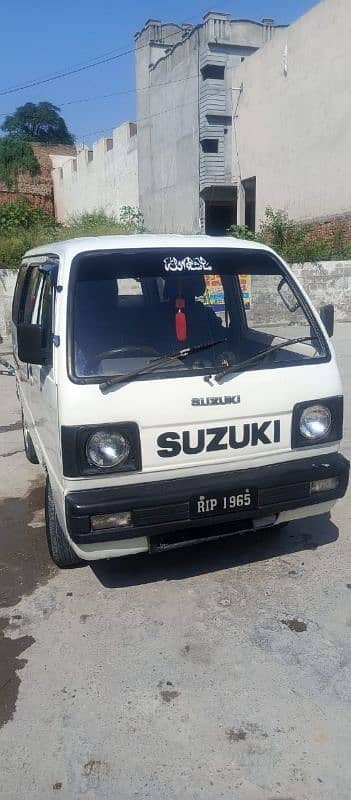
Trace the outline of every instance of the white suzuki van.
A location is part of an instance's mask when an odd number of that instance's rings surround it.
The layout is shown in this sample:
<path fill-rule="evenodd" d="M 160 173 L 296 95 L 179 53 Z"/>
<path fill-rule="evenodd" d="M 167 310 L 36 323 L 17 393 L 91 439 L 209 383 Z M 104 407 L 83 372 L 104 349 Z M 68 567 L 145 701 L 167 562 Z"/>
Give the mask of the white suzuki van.
<path fill-rule="evenodd" d="M 41 463 L 47 475 L 46 502 L 47 538 L 52 559 L 62 567 L 89 560 L 163 550 L 273 526 L 328 511 L 347 490 L 350 463 L 339 453 L 343 424 L 343 392 L 330 338 L 333 331 L 333 306 L 324 306 L 319 317 L 288 267 L 272 250 L 259 244 L 225 238 L 138 235 L 80 239 L 43 246 L 27 253 L 20 270 L 13 305 L 13 341 L 18 393 L 22 409 L 26 453 L 30 461 Z"/>

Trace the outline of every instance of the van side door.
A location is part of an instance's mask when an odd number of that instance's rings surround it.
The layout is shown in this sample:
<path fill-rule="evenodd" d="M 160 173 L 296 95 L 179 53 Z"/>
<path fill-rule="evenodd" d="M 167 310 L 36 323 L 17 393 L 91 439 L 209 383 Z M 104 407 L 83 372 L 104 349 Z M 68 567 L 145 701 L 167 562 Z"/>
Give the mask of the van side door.
<path fill-rule="evenodd" d="M 14 338 L 14 352 L 18 367 L 21 399 L 25 421 L 40 461 L 51 471 L 57 471 L 60 455 L 58 428 L 57 388 L 54 370 L 54 342 L 56 286 L 58 262 L 31 263 L 26 270 L 21 297 L 18 304 L 17 324 L 21 322 L 43 326 L 44 344 L 47 354 L 45 364 L 23 364 L 19 361 Z"/>
<path fill-rule="evenodd" d="M 30 324 L 32 321 L 34 307 L 38 297 L 39 288 L 41 280 L 41 275 L 39 271 L 39 264 L 33 263 L 24 263 L 21 268 L 18 277 L 14 297 L 12 311 L 12 329 L 14 357 L 16 362 L 18 393 L 26 425 L 32 438 L 33 432 L 33 422 L 31 398 L 31 384 L 32 380 L 31 365 L 20 361 L 18 355 L 17 332 L 17 326 L 22 323 Z"/>

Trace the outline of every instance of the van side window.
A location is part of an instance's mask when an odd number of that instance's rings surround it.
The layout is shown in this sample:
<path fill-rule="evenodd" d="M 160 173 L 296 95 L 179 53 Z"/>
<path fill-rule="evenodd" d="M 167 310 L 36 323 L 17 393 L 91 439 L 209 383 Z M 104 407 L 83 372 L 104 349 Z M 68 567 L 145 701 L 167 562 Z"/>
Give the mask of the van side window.
<path fill-rule="evenodd" d="M 20 268 L 17 280 L 14 295 L 12 309 L 12 321 L 16 326 L 19 322 L 19 314 L 22 298 L 24 288 L 26 280 L 28 268 L 28 265 L 24 264 Z"/>
<path fill-rule="evenodd" d="M 37 315 L 37 324 L 41 325 L 43 329 L 44 340 L 43 344 L 45 348 L 48 348 L 50 344 L 50 338 L 52 334 L 53 304 L 53 288 L 52 277 L 50 273 L 45 273 L 41 276 L 43 277 L 40 295 L 40 300 Z"/>
<path fill-rule="evenodd" d="M 19 322 L 26 324 L 30 324 L 35 321 L 33 318 L 37 299 L 41 281 L 41 274 L 38 267 L 34 266 L 28 270 L 23 294 L 21 300 L 19 312 Z"/>
<path fill-rule="evenodd" d="M 14 308 L 13 314 L 15 319 L 15 324 L 21 323 L 28 324 L 41 325 L 43 329 L 43 347 L 49 350 L 47 365 L 51 365 L 51 345 L 53 310 L 53 303 L 54 287 L 53 276 L 50 271 L 44 271 L 42 267 L 33 265 L 27 268 L 25 272 L 25 276 L 22 282 L 22 290 L 19 290 L 18 309 Z"/>

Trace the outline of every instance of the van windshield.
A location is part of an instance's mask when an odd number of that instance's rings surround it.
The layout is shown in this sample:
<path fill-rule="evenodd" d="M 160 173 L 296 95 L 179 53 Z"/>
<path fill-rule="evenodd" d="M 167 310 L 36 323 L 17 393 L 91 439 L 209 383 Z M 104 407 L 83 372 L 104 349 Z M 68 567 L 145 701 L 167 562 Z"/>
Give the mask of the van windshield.
<path fill-rule="evenodd" d="M 153 379 L 158 375 L 168 376 L 217 373 L 232 365 L 237 365 L 266 350 L 287 340 L 302 338 L 310 339 L 274 349 L 269 357 L 254 362 L 253 370 L 302 364 L 326 358 L 328 353 L 324 338 L 296 286 L 285 274 L 278 260 L 266 252 L 217 249 L 183 251 L 178 249 L 170 251 L 140 250 L 84 254 L 77 258 L 72 268 L 72 301 L 69 317 L 71 372 L 75 378 L 101 381 L 103 377 L 124 375 L 181 350 L 199 348 L 186 356 L 158 366 L 152 371 L 139 374 L 141 380 Z"/>

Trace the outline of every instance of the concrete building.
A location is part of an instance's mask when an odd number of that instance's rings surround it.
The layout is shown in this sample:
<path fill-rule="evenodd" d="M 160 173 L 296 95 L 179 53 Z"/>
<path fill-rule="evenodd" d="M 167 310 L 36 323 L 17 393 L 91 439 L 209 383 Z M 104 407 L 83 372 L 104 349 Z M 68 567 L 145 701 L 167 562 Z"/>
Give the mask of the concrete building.
<path fill-rule="evenodd" d="M 351 113 L 350 90 L 351 58 L 350 38 L 351 24 L 351 0 L 322 0 L 305 15 L 287 29 L 278 33 L 272 41 L 233 72 L 232 82 L 242 84 L 243 88 L 236 116 L 237 174 L 234 178 L 239 186 L 239 222 L 245 222 L 245 186 L 252 185 L 253 205 L 256 193 L 256 209 L 253 213 L 257 225 L 264 214 L 265 206 L 286 210 L 292 219 L 317 222 L 322 227 L 332 228 L 341 221 L 351 234 Z"/>
<path fill-rule="evenodd" d="M 245 224 L 254 229 L 258 227 L 267 206 L 287 212 L 292 219 L 312 222 L 331 231 L 341 222 L 351 237 L 351 111 L 349 81 L 351 62 L 349 35 L 351 28 L 351 0 L 320 0 L 310 11 L 289 27 L 275 25 L 271 19 L 256 22 L 232 19 L 229 14 L 208 11 L 201 24 L 194 27 L 150 19 L 136 36 L 137 126 L 129 122 L 115 130 L 112 137 L 98 141 L 91 150 L 85 149 L 75 158 L 53 157 L 56 213 L 59 219 L 84 211 L 99 209 L 117 213 L 123 205 L 139 207 L 144 217 L 146 229 L 155 232 L 193 232 L 222 233 L 233 223 Z"/>
<path fill-rule="evenodd" d="M 138 182 L 137 128 L 135 123 L 127 122 L 114 130 L 111 137 L 101 139 L 94 144 L 92 149 L 82 148 L 74 158 L 57 159 L 53 157 L 53 179 L 56 217 L 60 222 L 73 215 L 100 210 L 118 216 L 123 206 L 130 206 L 136 209 L 139 205 Z"/>
<path fill-rule="evenodd" d="M 281 28 L 270 19 L 264 20 L 260 23 L 246 20 L 232 20 L 229 14 L 208 12 L 199 26 L 163 24 L 158 20 L 148 20 L 141 32 L 136 35 L 136 71 L 140 209 L 145 219 L 146 228 L 153 231 L 190 232 L 205 230 L 210 233 L 223 232 L 237 217 L 235 149 L 233 145 L 232 120 L 240 94 L 240 78 L 236 79 L 236 71 L 246 59 L 269 42 Z"/>

